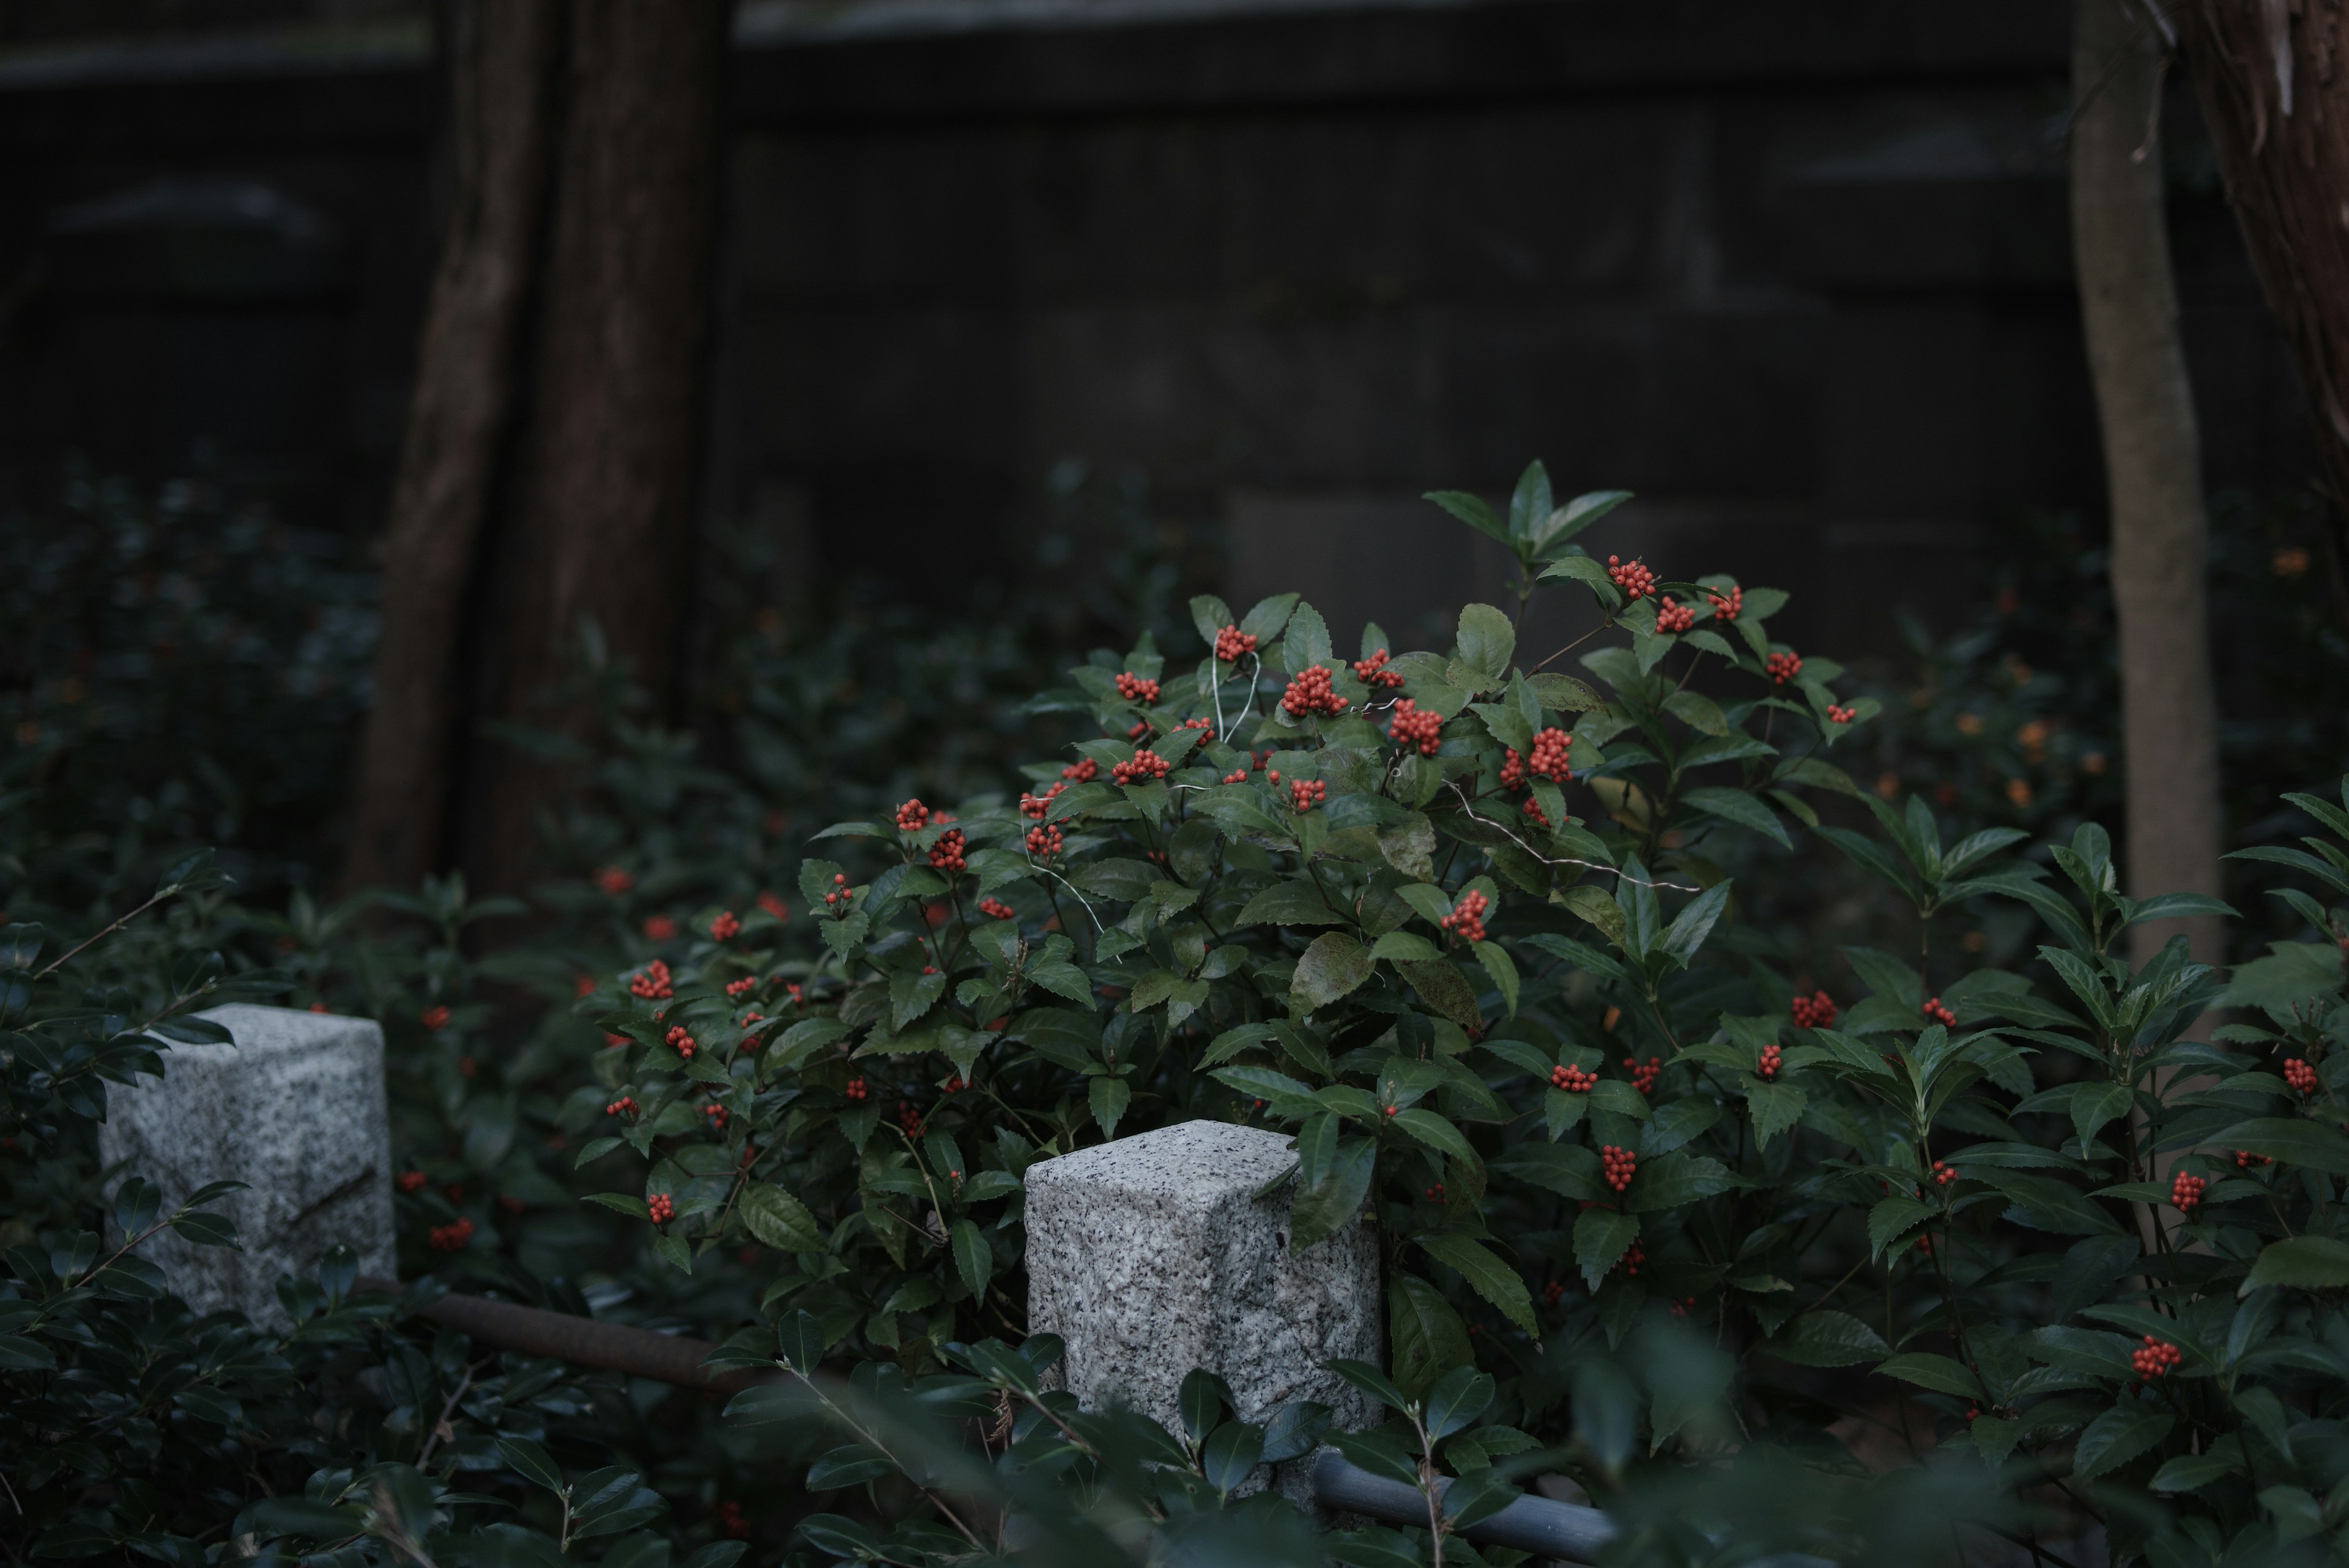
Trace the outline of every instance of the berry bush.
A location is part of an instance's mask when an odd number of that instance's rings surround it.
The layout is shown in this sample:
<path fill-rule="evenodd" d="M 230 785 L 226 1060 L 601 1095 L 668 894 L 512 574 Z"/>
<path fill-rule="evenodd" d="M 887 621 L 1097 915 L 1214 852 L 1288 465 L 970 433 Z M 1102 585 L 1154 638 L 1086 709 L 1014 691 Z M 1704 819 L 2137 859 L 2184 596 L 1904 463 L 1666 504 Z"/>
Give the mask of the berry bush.
<path fill-rule="evenodd" d="M 192 1563 L 221 1542 L 372 1561 L 730 1560 L 736 1535 L 762 1561 L 1217 1560 L 1388 1564 L 1517 1561 L 1457 1534 L 1538 1476 L 1605 1504 L 1624 1529 L 1609 1563 L 1712 1564 L 1795 1550 L 1844 1561 L 2109 1557 L 2170 1566 L 2323 1560 L 2340 1545 L 2349 1254 L 2331 1182 L 2347 1178 L 2349 802 L 2295 793 L 2305 844 L 2258 843 L 2240 864 L 2276 886 L 2271 950 L 2223 976 L 2172 947 L 2132 969 L 2126 932 L 2209 901 L 2125 895 L 2103 829 L 1952 825 L 1943 803 L 1860 774 L 1886 711 L 1829 658 L 1772 639 L 1783 591 L 1587 556 L 1575 541 L 1620 494 L 1557 500 L 1537 464 L 1502 509 L 1454 492 L 1432 499 L 1516 557 L 1516 611 L 1472 604 L 1445 649 L 1399 651 L 1372 626 L 1348 653 L 1309 605 L 1194 598 L 1190 625 L 1095 653 L 1021 712 L 1075 731 L 1030 762 L 864 798 L 803 857 L 748 787 L 697 775 L 675 738 L 634 731 L 554 841 L 566 874 L 536 894 L 530 939 L 486 961 L 467 955 L 467 930 L 514 907 L 471 901 L 453 880 L 391 902 L 400 932 L 370 933 L 352 908 L 261 917 L 201 892 L 140 973 L 204 940 L 226 953 L 210 973 L 384 1018 L 395 1042 L 405 1275 L 701 1333 L 782 1379 L 715 1409 L 497 1360 L 501 1392 L 466 1402 L 474 1355 L 326 1268 L 295 1318 L 335 1354 L 227 1323 L 207 1329 L 368 1412 L 299 1431 L 294 1382 L 263 1383 L 218 1439 L 160 1384 L 98 1398 L 89 1334 L 38 1314 L 78 1289 L 109 1312 L 86 1137 L 99 1078 L 143 1069 L 192 1000 L 78 1012 L 36 999 L 43 939 L 16 935 L 8 1134 L 13 1334 L 58 1366 L 6 1364 L 11 1398 L 81 1401 L 0 1455 L 0 1476 L 88 1452 L 19 1554 L 136 1550 Z M 1351 1434 L 1305 1405 L 1248 1425 L 1204 1374 L 1185 1386 L 1179 1432 L 1122 1411 L 1084 1413 L 1046 1385 L 1059 1346 L 1026 1332 L 1020 1202 L 1030 1165 L 1095 1141 L 1196 1116 L 1269 1127 L 1293 1139 L 1290 1244 L 1307 1249 L 1367 1212 L 1383 1251 L 1388 1365 L 1340 1366 L 1391 1418 Z M 1312 1532 L 1250 1478 L 1323 1440 L 1426 1499 L 1426 1527 Z M 1823 987 L 1766 911 L 1774 885 L 1824 855 L 1880 888 L 1885 917 Z M 1525 602 L 1554 583 L 1591 597 L 1599 629 L 1565 649 L 1518 649 Z M 171 1448 L 172 1526 L 131 1482 Z M 148 1297 L 112 1334 L 157 1336 L 173 1314 Z M 154 1427 L 148 1450 L 107 1420 L 129 1407 Z M 432 1397 L 470 1420 L 428 1444 Z"/>

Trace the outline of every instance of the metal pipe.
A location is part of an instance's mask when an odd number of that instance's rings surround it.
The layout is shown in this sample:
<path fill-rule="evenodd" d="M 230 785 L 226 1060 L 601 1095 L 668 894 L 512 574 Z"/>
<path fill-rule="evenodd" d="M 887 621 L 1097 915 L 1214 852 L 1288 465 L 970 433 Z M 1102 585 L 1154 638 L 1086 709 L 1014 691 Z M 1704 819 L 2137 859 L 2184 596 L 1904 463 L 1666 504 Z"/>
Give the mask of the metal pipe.
<path fill-rule="evenodd" d="M 712 1370 L 700 1365 L 718 1347 L 700 1340 L 479 1297 L 445 1294 L 419 1309 L 419 1314 L 500 1349 L 729 1396 L 777 1376 L 761 1369 Z M 360 1279 L 359 1289 L 398 1294 L 405 1287 L 394 1281 Z"/>
<path fill-rule="evenodd" d="M 1595 1563 L 1599 1550 L 1619 1532 L 1610 1520 L 1598 1509 L 1526 1495 L 1458 1532 L 1475 1544 L 1506 1547 L 1577 1564 Z M 1334 1448 L 1318 1451 L 1310 1473 L 1315 1501 L 1326 1509 L 1361 1515 L 1385 1523 L 1425 1528 L 1429 1521 L 1426 1501 L 1417 1488 L 1381 1477 L 1350 1464 Z"/>

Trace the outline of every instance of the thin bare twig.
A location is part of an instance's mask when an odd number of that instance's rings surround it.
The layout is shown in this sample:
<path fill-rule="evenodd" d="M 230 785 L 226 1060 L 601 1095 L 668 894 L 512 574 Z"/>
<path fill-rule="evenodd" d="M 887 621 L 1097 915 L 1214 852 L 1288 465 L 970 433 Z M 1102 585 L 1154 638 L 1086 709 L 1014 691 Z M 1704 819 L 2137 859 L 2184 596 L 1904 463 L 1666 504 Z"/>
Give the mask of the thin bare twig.
<path fill-rule="evenodd" d="M 1700 893 L 1704 890 L 1701 887 L 1661 881 L 1649 881 L 1629 876 L 1616 867 L 1571 857 L 1558 857 L 1544 856 L 1500 823 L 1475 813 L 1469 798 L 1455 781 L 1447 779 L 1445 784 L 1459 799 L 1463 812 L 1472 820 L 1498 831 L 1534 858 L 1548 866 L 1570 866 L 1608 872 L 1636 886 Z"/>

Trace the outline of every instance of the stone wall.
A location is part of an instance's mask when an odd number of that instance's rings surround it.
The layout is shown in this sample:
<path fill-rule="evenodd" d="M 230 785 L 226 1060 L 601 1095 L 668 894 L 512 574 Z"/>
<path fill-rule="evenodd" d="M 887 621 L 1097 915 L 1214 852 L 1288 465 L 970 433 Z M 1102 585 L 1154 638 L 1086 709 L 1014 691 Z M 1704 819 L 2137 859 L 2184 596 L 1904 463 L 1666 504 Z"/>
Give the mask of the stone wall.
<path fill-rule="evenodd" d="M 1397 632 L 1492 586 L 1497 570 L 1412 498 L 1433 485 L 1504 488 L 1526 457 L 1544 456 L 1562 487 L 1630 486 L 1643 496 L 1596 544 L 1642 552 L 1672 575 L 1715 568 L 1814 591 L 1797 636 L 1845 649 L 1887 644 L 1894 602 L 1947 614 L 1996 521 L 2024 506 L 2094 506 L 2101 479 L 2070 283 L 2062 144 L 2069 18 L 2044 0 L 1432 0 L 1375 6 L 1298 0 L 775 0 L 745 7 L 731 94 L 732 143 L 709 507 L 784 533 L 812 581 L 873 564 L 878 536 L 906 595 L 943 603 L 978 574 L 1009 573 L 1044 471 L 1064 456 L 1149 473 L 1162 508 L 1231 527 L 1233 595 L 1303 586 L 1341 628 L 1374 615 Z M 22 484 L 67 441 L 118 467 L 160 472 L 201 433 L 363 530 L 379 514 L 427 265 L 429 109 L 419 36 L 375 33 L 364 48 L 152 45 L 0 60 L 0 277 L 16 276 L 0 370 L 0 460 Z M 2307 466 L 2291 367 L 2261 308 L 2186 114 L 2172 116 L 2186 317 L 2216 484 L 2273 492 L 2302 483 Z"/>

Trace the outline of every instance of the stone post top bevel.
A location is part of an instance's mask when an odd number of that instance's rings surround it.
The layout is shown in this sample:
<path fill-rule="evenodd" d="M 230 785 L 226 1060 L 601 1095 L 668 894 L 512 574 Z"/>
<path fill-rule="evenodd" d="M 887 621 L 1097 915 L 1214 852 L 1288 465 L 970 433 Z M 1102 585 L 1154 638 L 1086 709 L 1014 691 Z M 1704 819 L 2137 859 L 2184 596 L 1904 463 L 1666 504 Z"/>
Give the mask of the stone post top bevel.
<path fill-rule="evenodd" d="M 382 1039 L 381 1026 L 372 1019 L 249 1003 L 224 1003 L 194 1015 L 224 1025 L 233 1036 L 233 1044 L 174 1044 L 171 1050 L 175 1058 L 201 1057 L 206 1054 L 247 1055 L 290 1052 L 350 1043 L 356 1037 L 380 1045 Z"/>
<path fill-rule="evenodd" d="M 1297 1159 L 1288 1137 L 1269 1130 L 1197 1119 L 1081 1149 L 1031 1167 L 1024 1179 L 1028 1187 L 1081 1186 L 1107 1192 L 1196 1200 L 1251 1195 L 1292 1167 Z"/>

